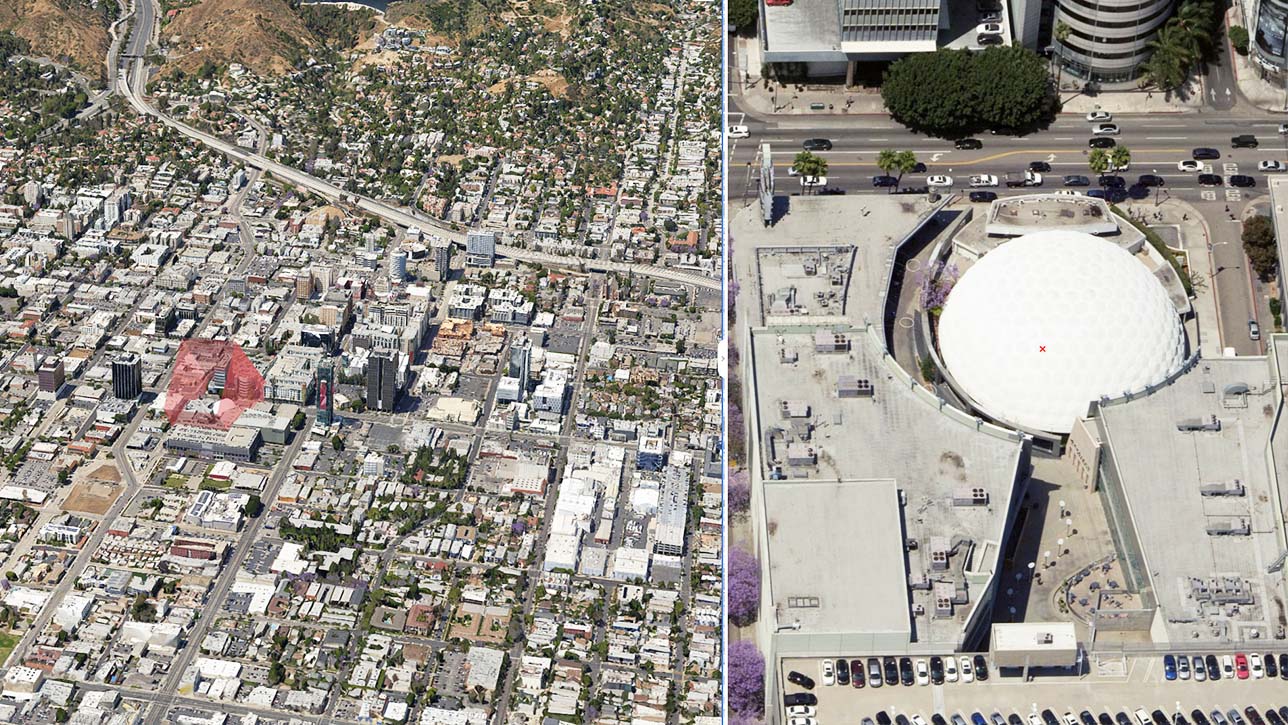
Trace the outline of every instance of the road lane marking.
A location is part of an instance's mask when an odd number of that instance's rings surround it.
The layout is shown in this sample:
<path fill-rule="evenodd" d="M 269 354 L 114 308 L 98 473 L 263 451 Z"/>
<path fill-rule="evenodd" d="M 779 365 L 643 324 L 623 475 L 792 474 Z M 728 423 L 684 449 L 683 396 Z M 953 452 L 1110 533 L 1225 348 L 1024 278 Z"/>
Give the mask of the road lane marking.
<path fill-rule="evenodd" d="M 1146 137 L 1146 140 L 1156 141 L 1157 140 L 1186 140 L 1187 137 Z"/>
<path fill-rule="evenodd" d="M 1075 154 L 1081 154 L 1081 150 L 1060 149 L 1032 150 L 1022 150 L 1005 151 L 975 159 L 963 160 L 959 158 L 952 161 L 954 165 L 967 166 L 990 162 L 1014 156 Z M 875 161 L 829 161 L 829 167 L 872 167 L 876 166 Z M 1150 149 L 1139 153 L 1146 154 L 1174 154 L 1189 151 L 1184 149 Z M 1151 163 L 1133 155 L 1132 163 L 1136 164 Z M 791 167 L 792 163 L 781 163 L 774 166 Z M 914 150 L 914 153 L 932 153 L 934 152 Z"/>

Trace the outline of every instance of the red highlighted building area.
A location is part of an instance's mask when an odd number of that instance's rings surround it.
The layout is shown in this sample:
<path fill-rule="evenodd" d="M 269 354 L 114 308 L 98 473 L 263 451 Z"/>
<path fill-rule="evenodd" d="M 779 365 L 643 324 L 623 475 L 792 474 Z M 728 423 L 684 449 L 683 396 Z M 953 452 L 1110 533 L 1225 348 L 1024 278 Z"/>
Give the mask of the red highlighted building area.
<path fill-rule="evenodd" d="M 231 428 L 244 411 L 264 400 L 264 379 L 252 362 L 237 344 L 226 341 L 204 340 L 183 340 L 179 350 L 174 373 L 166 392 L 165 411 L 171 425 L 184 424 L 227 430 Z"/>

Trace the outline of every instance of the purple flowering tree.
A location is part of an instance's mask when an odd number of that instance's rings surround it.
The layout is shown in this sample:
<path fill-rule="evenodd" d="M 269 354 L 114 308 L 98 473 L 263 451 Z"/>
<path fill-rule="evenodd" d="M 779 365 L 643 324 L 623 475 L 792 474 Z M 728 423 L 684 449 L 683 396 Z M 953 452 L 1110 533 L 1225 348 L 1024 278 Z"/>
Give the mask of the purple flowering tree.
<path fill-rule="evenodd" d="M 956 265 L 939 261 L 918 273 L 917 279 L 920 305 L 926 310 L 936 314 L 943 308 L 953 287 L 959 279 L 960 274 Z"/>
<path fill-rule="evenodd" d="M 764 714 L 764 683 L 765 665 L 764 658 L 754 643 L 748 640 L 740 640 L 731 644 L 728 651 L 728 666 L 727 681 L 730 716 L 732 721 L 757 719 Z"/>
<path fill-rule="evenodd" d="M 747 469 L 740 469 L 731 473 L 727 493 L 729 510 L 733 514 L 741 514 L 749 511 L 750 501 L 749 475 Z"/>
<path fill-rule="evenodd" d="M 754 555 L 742 548 L 735 546 L 730 549 L 728 563 L 728 609 L 730 621 L 738 626 L 746 626 L 756 620 L 760 601 L 760 592 L 761 586 L 759 561 Z"/>

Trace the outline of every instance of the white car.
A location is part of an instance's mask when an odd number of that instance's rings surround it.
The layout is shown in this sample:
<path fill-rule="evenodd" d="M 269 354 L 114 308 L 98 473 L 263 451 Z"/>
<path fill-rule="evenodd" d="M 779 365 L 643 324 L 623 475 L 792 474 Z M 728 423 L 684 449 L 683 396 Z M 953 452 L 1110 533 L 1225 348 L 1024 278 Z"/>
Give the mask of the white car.
<path fill-rule="evenodd" d="M 966 683 L 972 683 L 974 680 L 974 671 L 973 666 L 969 657 L 964 656 L 960 658 L 960 668 L 962 681 Z"/>
<path fill-rule="evenodd" d="M 1199 161 L 1191 159 L 1185 159 L 1177 163 L 1177 167 L 1179 171 L 1192 173 L 1195 172 L 1201 172 L 1204 168 L 1204 164 Z"/>
<path fill-rule="evenodd" d="M 1107 122 L 1111 120 L 1113 116 L 1108 112 L 1099 110 L 1090 112 L 1086 116 L 1086 121 L 1094 123 L 1103 122 Z"/>
<path fill-rule="evenodd" d="M 834 662 L 829 659 L 822 662 L 821 673 L 822 671 L 822 680 L 824 685 L 830 686 L 836 683 Z"/>
<path fill-rule="evenodd" d="M 930 682 L 929 672 L 927 663 L 925 659 L 917 659 L 915 668 L 917 685 L 928 685 Z"/>
<path fill-rule="evenodd" d="M 1261 654 L 1253 653 L 1248 656 L 1249 662 L 1249 668 L 1254 679 L 1262 679 L 1265 675 Z"/>
<path fill-rule="evenodd" d="M 994 187 L 998 186 L 998 177 L 994 175 L 974 175 L 969 178 L 969 183 L 971 187 Z"/>
<path fill-rule="evenodd" d="M 1257 165 L 1260 172 L 1284 172 L 1288 167 L 1284 163 L 1276 160 L 1263 160 Z"/>
<path fill-rule="evenodd" d="M 1134 713 L 1139 725 L 1153 725 L 1152 716 L 1143 708 L 1138 708 Z"/>
<path fill-rule="evenodd" d="M 812 717 L 794 717 L 789 719 L 789 725 L 817 725 L 817 720 Z"/>
<path fill-rule="evenodd" d="M 1056 195 L 1071 196 L 1082 196 L 1086 195 L 1082 192 L 1071 189 L 1058 189 L 1053 191 L 1049 193 Z"/>
<path fill-rule="evenodd" d="M 927 178 L 927 185 L 933 187 L 951 187 L 953 184 L 953 180 L 951 177 L 944 175 L 932 175 Z"/>
<path fill-rule="evenodd" d="M 729 139 L 743 139 L 749 137 L 749 128 L 744 125 L 733 125 L 729 127 L 727 135 Z"/>
<path fill-rule="evenodd" d="M 1003 29 L 1000 23 L 982 23 L 977 26 L 977 35 L 1002 35 Z"/>
<path fill-rule="evenodd" d="M 802 188 L 811 187 L 825 187 L 828 182 L 828 177 L 824 176 L 802 176 L 800 181 Z"/>
<path fill-rule="evenodd" d="M 793 706 L 788 708 L 788 715 L 792 717 L 814 718 L 816 714 L 816 709 L 811 706 Z"/>
<path fill-rule="evenodd" d="M 1288 135 L 1288 124 L 1280 124 L 1278 128 L 1278 133 L 1281 135 Z"/>
<path fill-rule="evenodd" d="M 1067 725 L 1080 725 L 1080 722 L 1077 716 L 1073 713 L 1067 711 L 1063 716 L 1063 722 Z"/>
<path fill-rule="evenodd" d="M 959 678 L 955 661 L 953 657 L 949 656 L 944 658 L 944 674 L 946 682 L 957 682 Z"/>
<path fill-rule="evenodd" d="M 918 714 L 915 714 L 911 716 L 912 725 L 926 725 L 926 722 L 922 716 Z"/>
<path fill-rule="evenodd" d="M 1119 135 L 1119 128 L 1116 124 L 1110 123 L 1102 123 L 1093 128 L 1092 132 L 1093 136 L 1115 136 Z"/>

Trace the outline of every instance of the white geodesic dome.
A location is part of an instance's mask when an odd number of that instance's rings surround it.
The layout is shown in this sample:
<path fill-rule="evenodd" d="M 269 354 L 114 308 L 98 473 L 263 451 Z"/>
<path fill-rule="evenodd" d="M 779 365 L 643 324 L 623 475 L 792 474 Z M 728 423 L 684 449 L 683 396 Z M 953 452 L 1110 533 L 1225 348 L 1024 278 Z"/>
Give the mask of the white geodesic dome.
<path fill-rule="evenodd" d="M 1018 237 L 984 256 L 962 276 L 949 295 L 939 320 L 938 339 L 941 358 L 958 387 L 988 415 L 1017 426 L 1053 433 L 1069 433 L 1076 418 L 1086 414 L 1090 402 L 1104 395 L 1114 397 L 1161 381 L 1183 364 L 1186 342 L 1179 316 L 1164 287 L 1142 263 L 1117 245 L 1083 232 L 1045 231 Z"/>

